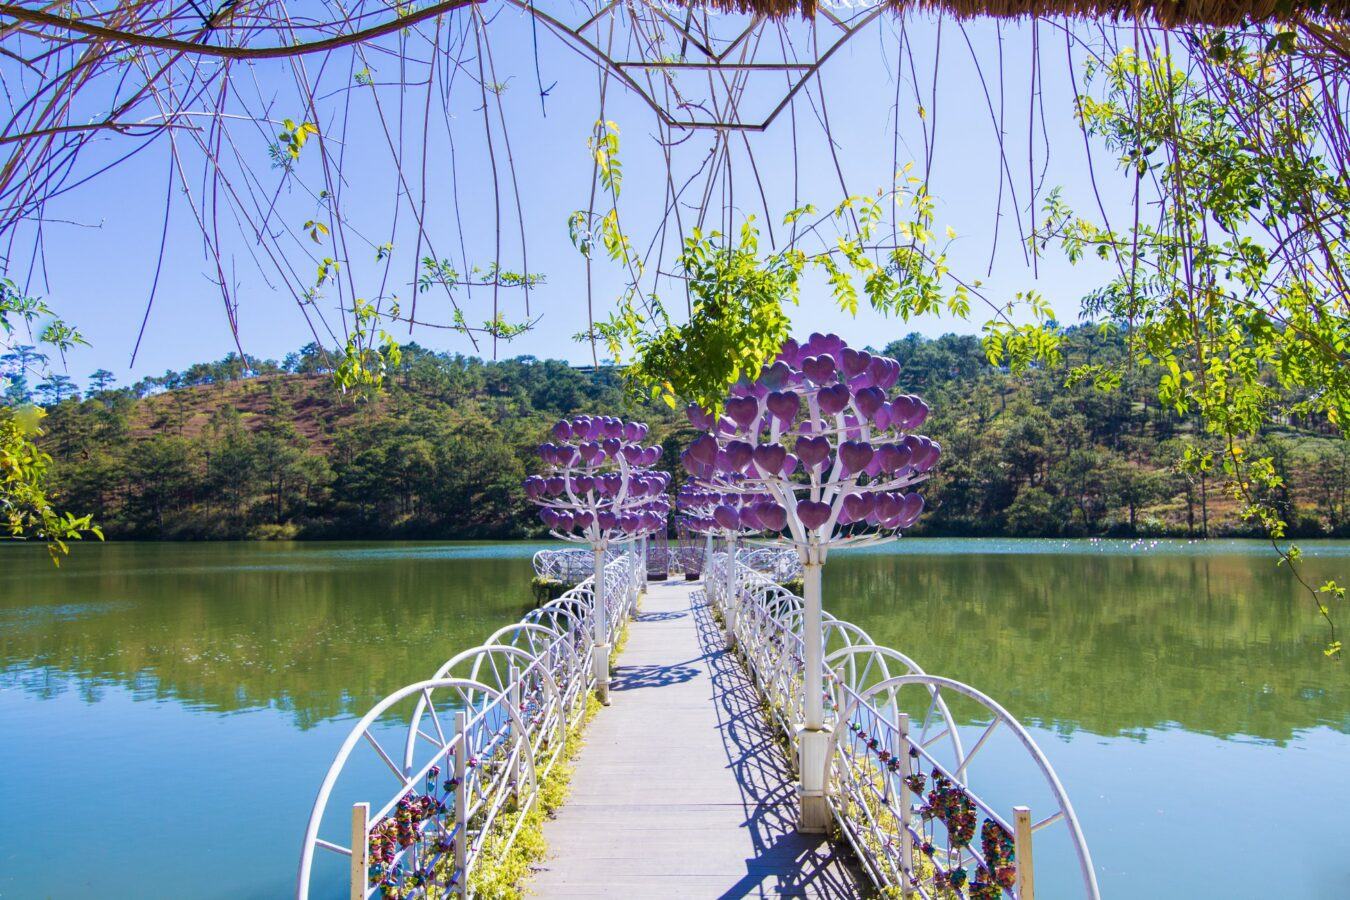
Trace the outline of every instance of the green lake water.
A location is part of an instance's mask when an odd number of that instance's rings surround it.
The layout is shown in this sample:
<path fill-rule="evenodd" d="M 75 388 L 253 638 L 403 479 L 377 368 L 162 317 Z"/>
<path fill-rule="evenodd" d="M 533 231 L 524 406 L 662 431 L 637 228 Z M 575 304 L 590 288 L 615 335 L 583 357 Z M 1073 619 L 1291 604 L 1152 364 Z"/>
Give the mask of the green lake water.
<path fill-rule="evenodd" d="M 291 891 L 302 832 L 317 785 L 355 718 L 384 694 L 429 675 L 441 662 L 529 609 L 532 544 L 119 544 L 79 546 L 58 570 L 39 547 L 0 548 L 0 897 L 280 897 Z M 1310 604 L 1261 543 L 905 539 L 893 546 L 831 556 L 825 578 L 826 607 L 936 673 L 967 681 L 994 697 L 1031 729 L 1070 793 L 1088 837 L 1105 897 L 1350 897 L 1350 663 L 1328 663 L 1319 652 L 1326 635 Z M 1307 577 L 1350 579 L 1350 544 L 1308 543 Z M 1068 862 L 1051 847 L 1037 859 L 1048 897 L 1059 896 Z M 980 778 L 998 781 L 1000 761 L 989 755 Z"/>

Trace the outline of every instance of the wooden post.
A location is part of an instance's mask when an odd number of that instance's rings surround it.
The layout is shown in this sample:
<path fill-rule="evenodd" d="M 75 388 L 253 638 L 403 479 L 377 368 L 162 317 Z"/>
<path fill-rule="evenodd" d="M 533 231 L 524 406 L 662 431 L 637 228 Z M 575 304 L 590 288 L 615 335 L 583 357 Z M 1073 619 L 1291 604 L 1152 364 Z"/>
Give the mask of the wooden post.
<path fill-rule="evenodd" d="M 466 895 L 468 835 L 468 755 L 465 711 L 460 711 L 455 714 L 454 725 L 458 742 L 454 754 L 454 775 L 456 782 L 454 793 L 454 824 L 455 828 L 453 872 L 459 877 L 454 893 L 461 897 Z"/>
<path fill-rule="evenodd" d="M 901 896 L 906 897 L 912 888 L 913 854 L 913 839 L 911 831 L 912 810 L 914 802 L 910 788 L 902 775 L 900 782 L 899 797 L 901 832 L 901 869 L 900 880 Z M 896 750 L 903 773 L 908 774 L 909 758 L 908 754 L 910 722 L 908 713 L 897 713 L 897 722 L 899 741 Z"/>
<path fill-rule="evenodd" d="M 370 811 L 370 804 L 365 802 L 354 803 L 352 809 L 351 830 L 350 889 L 350 900 L 364 900 L 369 880 L 369 839 L 368 834 Z"/>
<path fill-rule="evenodd" d="M 1014 849 L 1019 900 L 1034 900 L 1034 869 L 1032 839 L 1032 826 L 1030 809 L 1024 805 L 1013 807 L 1015 832 L 1014 839 Z"/>

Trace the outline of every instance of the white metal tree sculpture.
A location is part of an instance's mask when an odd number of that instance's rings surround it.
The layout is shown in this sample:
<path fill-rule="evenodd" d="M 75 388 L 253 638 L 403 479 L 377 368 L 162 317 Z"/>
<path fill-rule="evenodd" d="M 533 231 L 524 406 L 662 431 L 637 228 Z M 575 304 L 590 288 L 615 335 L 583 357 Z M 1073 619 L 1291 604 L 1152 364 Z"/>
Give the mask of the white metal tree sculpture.
<path fill-rule="evenodd" d="M 798 827 L 805 831 L 824 831 L 830 822 L 821 773 L 829 738 L 824 719 L 821 569 L 831 548 L 890 540 L 917 520 L 925 503 L 911 488 L 925 480 L 941 454 L 939 444 L 913 432 L 925 422 L 929 409 L 919 397 L 892 393 L 901 371 L 895 360 L 848 348 L 839 336 L 815 334 L 803 345 L 789 339 L 776 360 L 753 381 L 738 383 L 725 405 L 725 415 L 716 418 L 693 406 L 689 420 L 707 432 L 691 443 L 685 465 L 699 478 L 723 477 L 726 491 L 755 495 L 768 493 L 772 499 L 755 502 L 752 515 L 770 532 L 782 532 L 776 540 L 796 548 L 803 564 L 805 666 L 803 716 L 798 742 L 801 806 Z"/>
<path fill-rule="evenodd" d="M 551 432 L 556 443 L 540 444 L 538 451 L 550 474 L 530 477 L 523 483 L 528 497 L 541 507 L 540 515 L 553 536 L 561 540 L 589 544 L 594 552 L 597 593 L 595 600 L 595 642 L 592 656 L 600 702 L 609 704 L 609 649 L 604 596 L 601 591 L 606 553 L 610 547 L 629 543 L 666 527 L 670 504 L 665 492 L 670 480 L 669 473 L 652 471 L 662 455 L 660 446 L 641 446 L 649 428 L 643 423 L 625 422 L 615 417 L 582 416 L 556 422 Z"/>

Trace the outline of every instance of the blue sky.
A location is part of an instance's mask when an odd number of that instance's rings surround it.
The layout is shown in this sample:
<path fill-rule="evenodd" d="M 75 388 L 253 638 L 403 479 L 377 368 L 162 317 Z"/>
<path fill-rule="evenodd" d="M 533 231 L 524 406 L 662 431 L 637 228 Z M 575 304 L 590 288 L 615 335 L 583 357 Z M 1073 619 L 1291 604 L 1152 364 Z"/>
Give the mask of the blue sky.
<path fill-rule="evenodd" d="M 897 60 L 899 22 L 888 13 L 843 48 L 823 69 L 821 79 L 840 168 L 851 193 L 871 193 L 890 184 L 897 67 L 901 72 L 899 162 L 922 159 L 924 125 L 935 133 L 931 189 L 938 199 L 938 232 L 950 225 L 960 235 L 952 247 L 952 269 L 968 279 L 983 279 L 988 295 L 1000 302 L 1027 288 L 1044 293 L 1064 321 L 1076 321 L 1079 298 L 1109 275 L 1098 263 L 1071 267 L 1053 254 L 1034 274 L 1018 244 L 1006 182 L 1002 224 L 994 222 L 1001 168 L 996 135 L 972 55 L 978 58 L 997 105 L 1002 84 L 1007 158 L 1025 222 L 1029 167 L 1047 188 L 1061 185 L 1070 204 L 1096 219 L 1082 138 L 1074 122 L 1064 32 L 1042 23 L 1038 35 L 1042 61 L 1039 84 L 1049 156 L 1031 102 L 1031 27 L 968 22 L 973 55 L 957 23 L 912 15 L 904 23 L 927 116 L 919 118 L 908 60 Z M 135 367 L 128 368 L 155 269 L 168 179 L 168 143 L 160 143 L 49 207 L 48 218 L 82 223 L 46 225 L 45 277 L 30 276 L 28 285 L 79 326 L 93 344 L 72 354 L 68 370 L 78 380 L 102 366 L 126 381 L 224 355 L 236 346 L 191 210 L 176 190 L 160 286 Z M 508 7 L 492 23 L 490 33 L 518 180 L 530 268 L 548 279 L 533 292 L 532 314 L 543 315 L 535 331 L 499 348 L 499 353 L 589 361 L 590 347 L 570 340 L 586 323 L 584 264 L 567 237 L 567 217 L 587 202 L 591 173 L 585 142 L 598 111 L 596 69 L 543 28 L 537 33 L 541 82 L 552 87 L 541 114 L 532 49 L 535 36 L 525 15 Z M 320 105 L 324 135 L 346 155 L 342 206 L 350 227 L 345 255 L 324 244 L 288 243 L 287 258 L 308 272 L 324 254 L 341 257 L 358 296 L 396 293 L 408 311 L 415 263 L 410 204 L 399 198 L 399 184 L 377 117 L 356 100 L 342 125 L 340 97 Z M 428 189 L 414 185 L 439 255 L 479 262 L 491 260 L 497 231 L 477 85 L 460 77 L 450 97 L 450 134 L 436 113 L 427 150 Z M 228 278 L 236 286 L 240 342 L 251 355 L 279 358 L 312 338 L 292 296 L 256 260 L 261 250 L 232 223 L 228 204 L 219 209 Z M 611 83 L 604 115 L 621 128 L 624 188 L 619 207 L 634 241 L 644 247 L 660 222 L 666 172 L 651 110 Z M 927 319 L 904 324 L 867 311 L 851 318 L 835 308 L 819 279 L 811 279 L 792 315 L 796 331 L 835 330 L 857 345 L 881 345 L 912 330 L 928 334 L 977 330 L 984 317 L 977 307 L 972 322 Z M 800 199 L 828 208 L 843 196 L 813 90 L 795 100 Z M 280 191 L 275 214 L 295 227 L 320 210 L 314 198 L 268 165 L 266 129 L 236 127 L 232 130 L 251 184 Z M 792 205 L 792 117 L 785 111 L 770 129 L 748 137 L 774 219 Z M 297 106 L 287 63 L 252 66 L 247 80 L 279 117 Z M 743 147 L 733 155 L 734 219 L 749 213 L 765 218 Z M 509 180 L 503 172 L 502 265 L 521 268 L 520 230 Z M 414 88 L 405 95 L 405 172 L 422 175 L 415 161 L 424 95 Z M 671 151 L 678 183 L 704 161 L 712 136 L 700 131 Z M 601 258 L 594 266 L 597 314 L 605 314 L 622 283 L 619 270 Z M 474 352 L 463 334 L 419 327 L 410 338 L 437 349 Z M 1097 145 L 1093 162 L 1109 204 L 1124 198 L 1109 154 Z M 450 318 L 445 298 L 428 293 L 419 297 L 418 318 L 445 323 Z M 312 191 L 322 183 L 316 154 L 305 151 L 296 174 Z M 378 85 L 396 72 L 392 53 L 366 57 Z M 350 72 L 330 61 L 333 70 L 317 74 L 321 88 L 350 85 Z M 391 237 L 395 247 L 389 271 L 375 264 L 373 246 Z M 481 290 L 467 304 L 470 321 L 486 320 L 490 305 Z M 397 90 L 376 87 L 386 112 L 397 107 Z M 773 84 L 747 95 L 767 103 L 782 89 Z M 933 57 L 941 49 L 935 99 L 930 99 Z M 667 283 L 662 292 L 672 309 L 684 304 Z M 510 318 L 524 317 L 514 296 L 504 308 Z M 457 183 L 452 182 L 448 140 L 453 136 Z M 96 154 L 126 149 L 114 136 Z M 334 296 L 318 304 L 335 322 Z M 9 273 L 24 280 L 18 252 Z M 1034 125 L 1032 163 L 1028 159 L 1028 125 Z M 997 228 L 998 251 L 987 272 Z"/>

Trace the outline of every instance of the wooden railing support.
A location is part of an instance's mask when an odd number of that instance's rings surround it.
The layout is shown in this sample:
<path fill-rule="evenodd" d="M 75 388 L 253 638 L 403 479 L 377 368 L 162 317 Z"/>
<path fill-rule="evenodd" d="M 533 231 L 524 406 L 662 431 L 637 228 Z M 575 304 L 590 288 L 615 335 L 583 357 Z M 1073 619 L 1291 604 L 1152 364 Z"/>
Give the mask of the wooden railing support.
<path fill-rule="evenodd" d="M 1013 810 L 1014 816 L 1014 849 L 1019 900 L 1034 900 L 1034 867 L 1032 825 L 1030 808 L 1025 806 L 1015 806 Z"/>
<path fill-rule="evenodd" d="M 351 823 L 350 896 L 351 900 L 364 900 L 369 878 L 369 828 L 370 804 L 366 802 L 358 802 L 353 805 Z"/>

